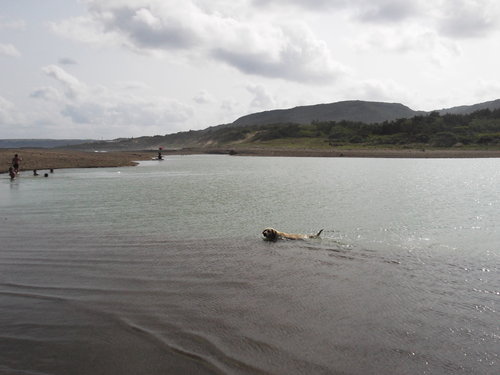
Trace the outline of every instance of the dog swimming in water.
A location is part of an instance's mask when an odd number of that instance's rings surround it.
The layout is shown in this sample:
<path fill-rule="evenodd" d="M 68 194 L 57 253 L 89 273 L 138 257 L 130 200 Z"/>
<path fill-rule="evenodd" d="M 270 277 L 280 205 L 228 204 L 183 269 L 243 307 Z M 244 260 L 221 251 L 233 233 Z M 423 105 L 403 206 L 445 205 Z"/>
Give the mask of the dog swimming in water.
<path fill-rule="evenodd" d="M 273 228 L 265 228 L 262 233 L 264 237 L 265 240 L 273 241 L 277 241 L 279 239 L 286 239 L 293 240 L 308 239 L 319 238 L 321 233 L 322 233 L 323 229 L 321 229 L 318 233 L 314 235 L 294 234 L 282 232 L 277 230 Z"/>

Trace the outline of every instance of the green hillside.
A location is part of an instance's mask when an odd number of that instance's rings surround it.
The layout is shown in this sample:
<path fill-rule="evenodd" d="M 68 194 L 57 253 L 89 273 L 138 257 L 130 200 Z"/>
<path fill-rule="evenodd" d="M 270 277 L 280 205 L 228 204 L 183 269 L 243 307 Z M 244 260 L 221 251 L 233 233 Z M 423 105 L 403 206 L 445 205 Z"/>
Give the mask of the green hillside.
<path fill-rule="evenodd" d="M 491 148 L 498 149 L 500 145 L 500 109 L 486 109 L 463 115 L 447 113 L 442 115 L 436 111 L 428 114 L 369 124 L 357 121 L 315 121 L 310 124 L 280 123 L 261 125 L 218 126 L 198 131 L 182 132 L 163 136 L 143 137 L 100 142 L 72 147 L 81 149 L 130 150 L 156 149 L 160 147 L 167 149 L 194 148 L 236 148 L 267 147 L 320 149 L 336 147 L 357 147 L 426 148 L 430 147 L 441 148 L 457 147 L 474 148 Z"/>

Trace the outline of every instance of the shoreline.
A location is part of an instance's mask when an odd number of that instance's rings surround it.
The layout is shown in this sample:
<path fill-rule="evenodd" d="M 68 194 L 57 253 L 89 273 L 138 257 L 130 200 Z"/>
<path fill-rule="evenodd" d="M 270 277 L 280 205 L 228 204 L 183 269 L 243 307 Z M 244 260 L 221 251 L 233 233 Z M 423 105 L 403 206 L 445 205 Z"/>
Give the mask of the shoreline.
<path fill-rule="evenodd" d="M 244 148 L 185 148 L 176 150 L 163 150 L 162 155 L 224 154 L 238 156 L 265 156 L 288 157 L 349 157 L 372 158 L 500 158 L 500 150 L 479 150 L 447 149 L 440 150 L 394 149 L 336 149 L 326 150 L 304 149 Z M 94 152 L 52 149 L 0 149 L 0 173 L 7 173 L 13 156 L 17 153 L 23 159 L 21 163 L 21 171 L 69 168 L 88 168 L 132 166 L 137 165 L 137 161 L 150 160 L 157 155 L 158 150 Z"/>
<path fill-rule="evenodd" d="M 372 158 L 500 158 L 500 150 L 479 150 L 447 149 L 438 150 L 434 149 L 430 150 L 414 149 L 335 149 L 327 150 L 305 149 L 252 149 L 241 149 L 235 148 L 233 149 L 226 149 L 224 153 L 243 156 L 273 156 L 296 157 L 349 157 Z M 211 153 L 217 153 L 214 149 Z"/>

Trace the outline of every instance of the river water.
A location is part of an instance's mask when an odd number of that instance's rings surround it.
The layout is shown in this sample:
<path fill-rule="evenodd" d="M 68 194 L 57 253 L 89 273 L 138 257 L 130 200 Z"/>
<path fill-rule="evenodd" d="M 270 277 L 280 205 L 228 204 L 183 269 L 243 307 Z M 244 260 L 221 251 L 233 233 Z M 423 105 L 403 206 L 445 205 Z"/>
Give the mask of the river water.
<path fill-rule="evenodd" d="M 0 178 L 0 374 L 429 374 L 499 374 L 500 364 L 500 159 L 390 159 L 250 157 L 197 155 L 168 157 L 165 161 L 142 162 L 138 167 L 57 170 L 47 178 L 26 173 L 12 182 L 4 174 Z M 321 240 L 263 242 L 261 232 L 269 226 L 291 233 L 314 233 L 324 228 Z"/>

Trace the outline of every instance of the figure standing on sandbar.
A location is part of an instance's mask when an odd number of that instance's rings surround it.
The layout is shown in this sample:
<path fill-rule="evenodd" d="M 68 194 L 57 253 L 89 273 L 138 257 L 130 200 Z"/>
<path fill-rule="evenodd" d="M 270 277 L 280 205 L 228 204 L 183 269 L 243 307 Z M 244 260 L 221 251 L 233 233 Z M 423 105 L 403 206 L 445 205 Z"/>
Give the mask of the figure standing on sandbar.
<path fill-rule="evenodd" d="M 19 173 L 20 162 L 22 161 L 22 158 L 17 155 L 19 154 L 15 154 L 14 158 L 12 160 L 12 167 L 16 175 L 17 174 Z"/>

